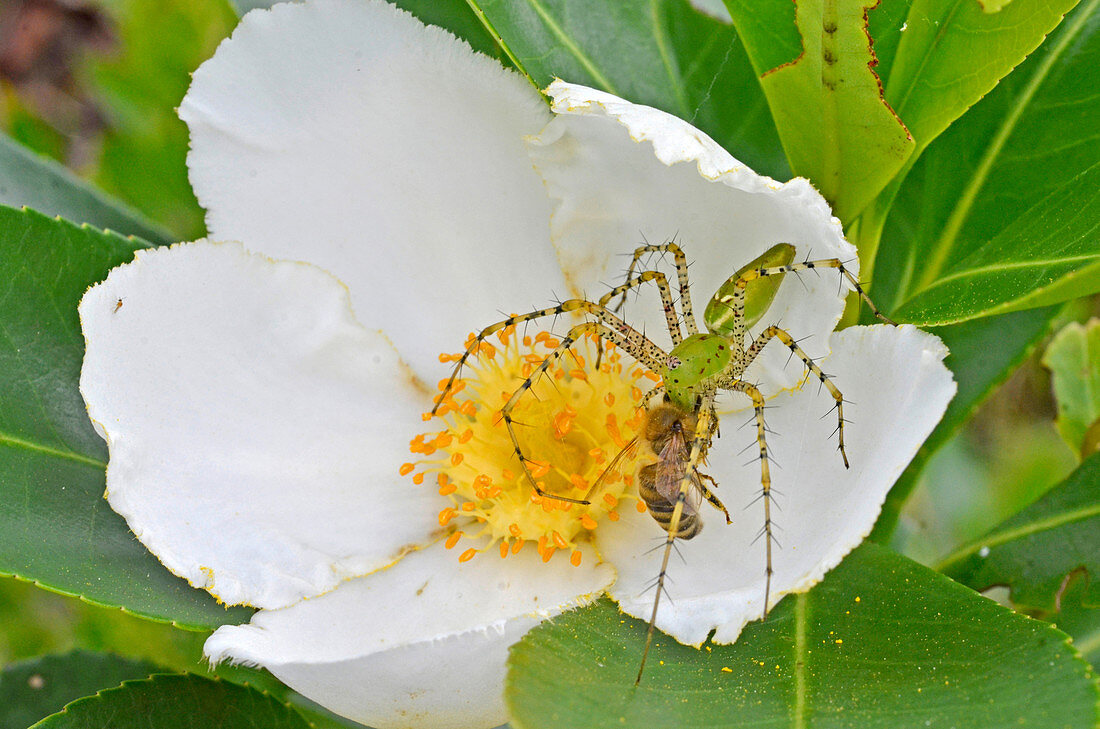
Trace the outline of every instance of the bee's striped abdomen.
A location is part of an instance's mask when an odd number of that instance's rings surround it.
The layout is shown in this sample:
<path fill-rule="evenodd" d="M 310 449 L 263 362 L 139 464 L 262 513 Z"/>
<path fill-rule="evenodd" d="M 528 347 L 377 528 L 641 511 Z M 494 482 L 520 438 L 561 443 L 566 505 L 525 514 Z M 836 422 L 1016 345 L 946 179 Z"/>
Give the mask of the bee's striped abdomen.
<path fill-rule="evenodd" d="M 656 489 L 656 478 L 657 464 L 651 464 L 642 467 L 639 471 L 637 480 L 639 496 L 646 505 L 650 514 L 659 525 L 667 532 L 669 528 L 676 503 L 671 502 Z M 699 515 L 687 503 L 682 511 L 674 537 L 686 540 L 691 539 L 702 531 L 703 523 Z"/>

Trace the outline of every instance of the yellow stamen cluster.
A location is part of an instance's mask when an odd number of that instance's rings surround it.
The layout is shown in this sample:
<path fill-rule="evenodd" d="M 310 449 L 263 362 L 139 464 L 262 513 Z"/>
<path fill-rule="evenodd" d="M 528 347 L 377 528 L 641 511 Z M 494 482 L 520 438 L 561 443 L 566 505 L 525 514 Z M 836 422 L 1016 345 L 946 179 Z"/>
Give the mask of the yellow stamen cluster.
<path fill-rule="evenodd" d="M 460 552 L 460 562 L 495 548 L 502 558 L 519 553 L 529 541 L 546 562 L 558 551 L 568 552 L 572 564 L 581 565 L 580 543 L 588 540 L 603 519 L 618 521 L 620 500 L 637 500 L 632 486 L 637 448 L 609 466 L 637 435 L 645 416 L 637 405 L 644 393 L 637 383 L 647 372 L 626 366 L 613 346 L 606 350 L 599 370 L 588 364 L 596 359 L 595 342 L 585 337 L 533 384 L 511 412 L 517 437 L 532 476 L 546 493 L 591 501 L 586 505 L 538 496 L 522 470 L 500 410 L 521 384 L 560 342 L 547 333 L 519 338 L 509 327 L 496 334 L 501 347 L 482 341 L 478 355 L 467 360 L 466 373 L 443 398 L 436 415 L 447 424 L 444 430 L 415 436 L 409 448 L 420 460 L 402 465 L 399 471 L 420 485 L 432 473 L 439 493 L 452 501 L 439 515 L 439 525 L 450 532 L 444 544 L 453 550 L 461 542 L 470 546 Z M 459 355 L 439 355 L 443 363 L 458 361 Z"/>

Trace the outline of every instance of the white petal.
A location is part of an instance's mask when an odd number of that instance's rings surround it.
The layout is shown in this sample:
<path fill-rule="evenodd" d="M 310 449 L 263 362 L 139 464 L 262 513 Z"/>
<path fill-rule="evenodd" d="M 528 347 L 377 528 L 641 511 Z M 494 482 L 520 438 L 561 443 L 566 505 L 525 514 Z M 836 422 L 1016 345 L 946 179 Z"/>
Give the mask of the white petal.
<path fill-rule="evenodd" d="M 352 316 L 346 290 L 326 273 L 306 264 L 273 261 L 244 251 L 239 244 L 196 243 L 139 252 L 133 263 L 114 269 L 106 281 L 88 290 L 79 309 L 88 346 L 80 381 L 89 414 L 110 445 L 107 499 L 139 538 L 169 569 L 227 602 L 279 607 L 332 588 L 343 579 L 383 567 L 409 546 L 427 541 L 443 499 L 427 487 L 419 488 L 397 474 L 428 397 L 413 386 L 407 372 L 383 336 L 362 329 Z"/>
<path fill-rule="evenodd" d="M 947 352 L 938 338 L 909 326 L 882 326 L 850 328 L 833 335 L 833 355 L 822 365 L 851 404 L 845 406 L 847 452 L 852 467 L 846 470 L 836 449 L 836 417 L 832 398 L 813 381 L 792 395 L 779 395 L 766 412 L 768 447 L 779 467 L 772 468 L 776 536 L 781 545 L 773 550 L 772 605 L 786 593 L 804 591 L 816 583 L 870 532 L 888 491 L 941 417 L 957 387 L 941 361 Z M 750 408 L 723 418 L 722 438 L 714 442 L 706 471 L 719 482 L 715 492 L 728 508 L 735 523 L 726 526 L 721 515 L 704 503 L 702 510 L 706 526 L 698 538 L 678 544 L 686 563 L 675 560 L 670 567 L 670 599 L 662 602 L 657 626 L 682 642 L 697 645 L 715 628 L 715 642 L 735 641 L 746 621 L 761 617 L 765 584 L 764 540 L 756 540 L 763 523 L 759 464 L 755 459 L 755 426 L 737 427 L 753 417 Z M 647 620 L 652 608 L 652 592 L 645 589 L 658 574 L 661 550 L 647 553 L 663 532 L 650 517 L 634 513 L 597 531 L 602 556 L 616 566 L 621 576 L 611 592 L 626 612 Z"/>
<path fill-rule="evenodd" d="M 493 553 L 482 554 L 462 565 L 455 554 L 439 545 L 410 554 L 385 571 L 343 584 L 333 592 L 280 611 L 260 611 L 249 625 L 222 627 L 206 642 L 205 651 L 212 661 L 230 660 L 265 667 L 286 684 L 337 713 L 380 729 L 409 727 L 447 729 L 487 729 L 507 720 L 502 697 L 507 648 L 541 620 L 596 598 L 614 578 L 608 565 L 598 565 L 588 549 L 579 568 L 560 558 L 544 565 L 532 548 L 503 560 Z"/>
<path fill-rule="evenodd" d="M 732 22 L 729 12 L 722 0 L 690 0 L 690 4 L 697 10 L 718 20 L 720 20 L 728 24 Z"/>
<path fill-rule="evenodd" d="M 179 112 L 191 131 L 190 176 L 213 238 L 238 241 L 277 258 L 306 260 L 330 271 L 350 287 L 357 318 L 369 329 L 383 329 L 415 372 L 431 383 L 441 377 L 437 354 L 461 348 L 466 333 L 500 318 L 499 311 L 524 311 L 562 288 L 560 271 L 549 243 L 549 201 L 525 151 L 523 136 L 539 131 L 550 116 L 543 100 L 526 81 L 437 27 L 424 26 L 408 14 L 380 0 L 320 0 L 249 13 L 214 56 L 199 68 Z"/>
<path fill-rule="evenodd" d="M 783 241 L 797 246 L 797 259 L 841 258 L 858 277 L 858 260 L 826 202 L 807 180 L 798 178 L 782 184 L 751 170 L 690 124 L 659 110 L 630 103 L 604 92 L 556 81 L 548 89 L 557 116 L 529 149 L 556 205 L 551 225 L 567 279 L 589 287 L 601 280 L 620 283 L 632 250 L 644 240 L 658 244 L 675 238 L 694 264 L 691 269 L 693 303 L 700 323 L 705 306 L 722 282 L 773 245 Z M 849 290 L 833 269 L 813 275 L 788 276 L 759 329 L 779 322 L 799 340 L 814 334 L 802 345 L 813 358 L 826 356 L 828 336 L 843 312 L 843 294 Z M 654 291 L 629 308 L 627 320 L 646 329 L 659 343 L 668 344 L 662 309 Z M 796 384 L 798 372 L 783 370 L 784 353 L 768 353 L 748 379 L 764 380 L 771 387 Z M 661 267 L 675 282 L 671 260 Z"/>

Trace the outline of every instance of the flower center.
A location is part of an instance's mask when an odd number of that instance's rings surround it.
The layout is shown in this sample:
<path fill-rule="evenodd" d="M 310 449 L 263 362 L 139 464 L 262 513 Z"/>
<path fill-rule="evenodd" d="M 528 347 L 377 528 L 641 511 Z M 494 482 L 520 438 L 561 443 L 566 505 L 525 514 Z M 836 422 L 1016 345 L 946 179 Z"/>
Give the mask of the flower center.
<path fill-rule="evenodd" d="M 422 459 L 401 466 L 401 473 L 422 484 L 426 474 L 434 473 L 439 492 L 453 502 L 439 513 L 439 525 L 449 530 L 446 548 L 467 545 L 458 558 L 462 562 L 496 546 L 502 558 L 518 553 L 531 541 L 546 562 L 559 550 L 568 551 L 573 565 L 581 564 L 580 542 L 586 541 L 604 519 L 617 521 L 620 501 L 627 497 L 645 511 L 632 486 L 638 448 L 630 448 L 644 421 L 638 379 L 651 375 L 623 360 L 614 347 L 606 348 L 600 368 L 588 365 L 597 357 L 594 341 L 584 338 L 532 383 L 511 412 L 516 437 L 532 476 L 546 496 L 539 496 L 525 475 L 500 409 L 560 342 L 547 333 L 520 339 L 508 328 L 497 333 L 501 348 L 483 341 L 479 355 L 467 360 L 464 378 L 458 379 L 436 413 L 446 424 L 445 430 L 418 435 L 410 442 L 410 450 Z M 590 501 L 587 505 L 565 501 L 550 495 Z M 442 354 L 441 362 L 457 362 L 459 355 Z"/>

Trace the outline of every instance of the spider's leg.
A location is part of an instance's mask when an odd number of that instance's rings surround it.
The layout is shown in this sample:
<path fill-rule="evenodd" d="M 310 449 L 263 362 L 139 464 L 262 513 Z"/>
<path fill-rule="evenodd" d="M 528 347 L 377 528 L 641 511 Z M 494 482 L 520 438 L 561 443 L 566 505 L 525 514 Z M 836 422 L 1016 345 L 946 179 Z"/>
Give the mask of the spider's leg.
<path fill-rule="evenodd" d="M 632 277 L 641 258 L 648 253 L 672 253 L 674 257 L 678 281 L 682 312 L 685 326 L 689 335 L 697 334 L 699 330 L 695 319 L 690 295 L 687 259 L 681 248 L 674 241 L 662 244 L 641 246 L 634 251 L 632 260 L 627 273 L 628 280 Z M 617 313 L 625 302 L 625 292 L 613 309 Z"/>
<path fill-rule="evenodd" d="M 755 386 L 740 380 L 722 387 L 744 393 L 752 399 L 757 427 L 757 439 L 761 469 L 762 500 L 764 505 L 765 520 L 762 532 L 766 546 L 766 578 L 764 604 L 762 619 L 766 617 L 769 610 L 770 586 L 773 570 L 772 562 L 773 526 L 771 515 L 771 483 L 769 467 L 769 459 L 765 436 L 766 429 L 764 419 L 765 399 Z"/>
<path fill-rule="evenodd" d="M 709 443 L 710 423 L 715 416 L 713 409 L 714 392 L 710 392 L 702 397 L 698 410 L 698 421 L 675 506 L 670 517 L 661 567 L 657 580 L 653 608 L 647 631 L 646 642 L 635 685 L 639 684 L 643 673 L 646 661 L 652 642 L 660 600 L 664 588 L 670 556 L 688 496 L 695 482 L 694 476 L 698 466 L 702 461 Z"/>
<path fill-rule="evenodd" d="M 540 486 L 529 466 L 532 461 L 523 454 L 515 429 L 515 423 L 512 413 L 520 399 L 557 360 L 561 357 L 583 336 L 593 334 L 601 339 L 606 337 L 651 369 L 655 362 L 651 363 L 648 349 L 639 347 L 626 336 L 597 322 L 586 322 L 572 327 L 567 334 L 560 342 L 542 361 L 513 393 L 500 411 L 508 432 L 517 458 L 527 479 L 540 497 L 551 498 L 571 503 L 588 504 L 587 492 L 584 499 L 576 499 L 546 492 Z"/>
<path fill-rule="evenodd" d="M 582 312 L 590 315 L 602 322 L 611 330 L 622 336 L 626 344 L 620 345 L 642 364 L 654 371 L 658 370 L 666 355 L 661 348 L 646 338 L 605 307 L 583 299 L 569 299 L 555 306 L 536 310 L 525 314 L 512 316 L 486 327 L 469 339 L 467 349 L 459 358 L 448 380 L 434 402 L 430 415 L 435 415 L 451 392 L 462 368 L 468 359 L 481 350 L 484 340 L 494 333 L 521 323 L 571 312 Z"/>
<path fill-rule="evenodd" d="M 661 272 L 653 270 L 642 271 L 637 277 L 630 278 L 625 283 L 610 290 L 599 299 L 598 303 L 601 307 L 605 307 L 611 299 L 620 294 L 625 296 L 628 291 L 650 281 L 655 281 L 661 298 L 667 326 L 673 345 L 679 344 L 683 338 L 680 328 L 678 316 L 666 276 Z"/>
<path fill-rule="evenodd" d="M 663 386 L 658 385 L 646 392 L 638 406 L 639 407 L 644 410 L 648 410 L 651 401 L 659 395 L 663 395 L 665 391 Z"/>
<path fill-rule="evenodd" d="M 839 442 L 839 448 L 845 468 L 849 468 L 849 463 L 846 453 L 844 442 L 844 422 L 843 407 L 844 401 L 842 393 L 832 382 L 830 376 L 823 372 L 820 368 L 798 345 L 790 334 L 777 326 L 771 326 L 758 336 L 745 354 L 745 366 L 747 367 L 760 352 L 766 344 L 774 338 L 779 340 L 789 348 L 794 355 L 800 358 L 807 368 L 821 383 L 825 387 L 836 402 L 835 408 L 838 414 L 838 425 L 837 430 Z"/>
<path fill-rule="evenodd" d="M 875 316 L 887 324 L 896 325 L 896 323 L 884 315 L 875 305 L 858 281 L 839 259 L 832 258 L 792 263 L 781 266 L 753 269 L 745 272 L 738 281 L 737 286 L 741 289 L 750 281 L 758 278 L 823 268 L 836 268 L 840 274 L 846 278 L 854 290 L 867 305 Z"/>

